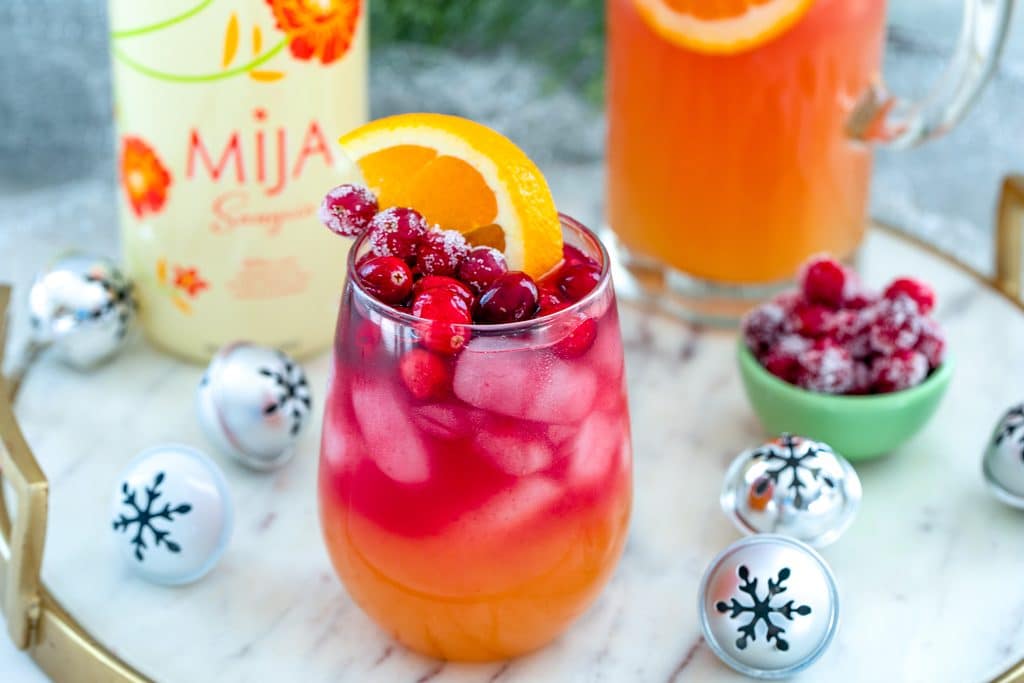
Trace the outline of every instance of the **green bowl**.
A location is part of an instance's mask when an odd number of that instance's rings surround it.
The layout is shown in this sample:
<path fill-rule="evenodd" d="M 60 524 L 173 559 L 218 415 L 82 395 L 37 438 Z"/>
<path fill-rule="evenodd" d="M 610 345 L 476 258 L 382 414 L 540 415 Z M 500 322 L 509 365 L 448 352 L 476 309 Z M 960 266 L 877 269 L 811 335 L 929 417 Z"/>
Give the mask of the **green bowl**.
<path fill-rule="evenodd" d="M 737 353 L 740 372 L 748 398 L 766 430 L 774 435 L 789 432 L 827 443 L 835 450 L 851 460 L 865 460 L 890 453 L 915 435 L 934 414 L 949 385 L 953 370 L 953 363 L 949 358 L 920 385 L 906 390 L 882 395 L 858 396 L 837 396 L 808 391 L 787 383 L 766 371 L 740 339 Z"/>

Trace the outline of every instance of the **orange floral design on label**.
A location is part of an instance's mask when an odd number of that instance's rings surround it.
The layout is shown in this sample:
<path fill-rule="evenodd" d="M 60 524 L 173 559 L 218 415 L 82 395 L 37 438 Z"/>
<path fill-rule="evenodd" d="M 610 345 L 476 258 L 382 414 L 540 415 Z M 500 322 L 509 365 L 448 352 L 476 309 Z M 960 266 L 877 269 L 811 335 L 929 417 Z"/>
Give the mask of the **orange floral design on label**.
<path fill-rule="evenodd" d="M 187 299 L 194 299 L 201 293 L 209 288 L 209 283 L 200 276 L 197 268 L 178 265 L 173 265 L 170 269 L 173 273 L 173 277 L 169 277 L 168 263 L 166 259 L 159 259 L 156 264 L 156 278 L 159 285 L 170 298 L 173 304 L 183 313 L 192 314 L 192 307 Z"/>
<path fill-rule="evenodd" d="M 168 189 L 172 182 L 171 175 L 153 148 L 139 137 L 125 136 L 122 141 L 122 150 L 120 162 L 120 175 L 126 198 L 135 215 L 140 218 L 147 214 L 155 214 L 161 211 L 166 201 Z"/>
<path fill-rule="evenodd" d="M 286 33 L 289 39 L 289 48 L 293 56 L 302 60 L 319 59 L 322 64 L 330 64 L 344 55 L 351 45 L 359 17 L 361 0 L 266 0 L 273 12 L 279 29 Z"/>

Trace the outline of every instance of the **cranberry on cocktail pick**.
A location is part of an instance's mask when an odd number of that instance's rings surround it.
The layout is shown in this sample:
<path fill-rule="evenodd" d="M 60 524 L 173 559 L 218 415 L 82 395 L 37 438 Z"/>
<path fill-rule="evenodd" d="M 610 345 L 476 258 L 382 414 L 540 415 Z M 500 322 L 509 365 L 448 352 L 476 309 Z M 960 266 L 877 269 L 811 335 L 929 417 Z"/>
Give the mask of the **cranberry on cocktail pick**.
<path fill-rule="evenodd" d="M 410 262 L 416 256 L 418 248 L 428 229 L 426 221 L 420 213 L 413 209 L 402 207 L 393 207 L 376 214 L 369 224 L 367 240 L 371 253 L 380 256 L 394 256 Z"/>
<path fill-rule="evenodd" d="M 503 253 L 496 249 L 485 246 L 478 246 L 471 249 L 464 258 L 458 269 L 458 279 L 467 284 L 479 295 L 508 270 L 507 263 Z"/>
<path fill-rule="evenodd" d="M 488 323 L 504 323 L 520 321 L 532 317 L 537 309 L 538 290 L 532 278 L 522 272 L 511 271 L 498 278 L 481 296 L 477 304 L 476 317 L 478 321 Z"/>
<path fill-rule="evenodd" d="M 372 296 L 387 304 L 397 304 L 406 299 L 412 290 L 413 284 L 413 276 L 410 268 L 402 259 L 392 256 L 377 256 L 367 259 L 361 260 L 356 271 L 363 286 Z"/>
<path fill-rule="evenodd" d="M 376 196 L 364 186 L 353 184 L 344 184 L 336 187 L 327 193 L 322 201 L 318 211 L 319 220 L 331 231 L 341 236 L 354 237 L 366 229 L 378 210 L 378 202 Z"/>

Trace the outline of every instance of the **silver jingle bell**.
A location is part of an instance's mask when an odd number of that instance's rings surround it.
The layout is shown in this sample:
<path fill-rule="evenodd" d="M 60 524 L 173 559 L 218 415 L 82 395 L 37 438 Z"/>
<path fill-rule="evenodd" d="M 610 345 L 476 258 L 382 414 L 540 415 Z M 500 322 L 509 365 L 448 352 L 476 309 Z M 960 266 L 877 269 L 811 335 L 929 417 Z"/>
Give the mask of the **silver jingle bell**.
<path fill-rule="evenodd" d="M 983 457 L 982 468 L 985 479 L 989 487 L 999 500 L 1016 508 L 1024 509 L 1024 403 L 1012 407 L 1007 411 L 997 425 L 990 439 Z"/>
<path fill-rule="evenodd" d="M 123 345 L 135 313 L 135 305 L 132 295 L 132 285 L 111 260 L 79 252 L 73 252 L 56 259 L 51 266 L 37 276 L 29 292 L 28 302 L 33 342 L 38 345 L 52 345 L 60 358 L 72 366 L 82 369 L 93 367 L 113 355 Z"/>
<path fill-rule="evenodd" d="M 759 534 L 736 541 L 714 558 L 703 576 L 698 593 L 698 611 L 705 640 L 714 653 L 725 663 L 740 673 L 759 679 L 780 679 L 801 671 L 812 665 L 827 649 L 838 627 L 839 615 L 839 599 L 835 579 L 828 565 L 812 548 L 792 538 L 770 534 Z"/>
<path fill-rule="evenodd" d="M 205 434 L 221 450 L 249 467 L 260 470 L 270 470 L 281 466 L 291 458 L 294 444 L 308 421 L 311 408 L 311 397 L 305 373 L 299 364 L 279 350 L 239 341 L 221 348 L 210 362 L 197 390 L 197 406 L 199 422 Z"/>
<path fill-rule="evenodd" d="M 122 559 L 136 573 L 148 581 L 166 585 L 180 585 L 198 580 L 214 567 L 227 547 L 233 524 L 233 507 L 227 483 L 222 472 L 210 458 L 194 448 L 177 444 L 166 444 L 144 450 L 128 464 L 118 481 L 117 489 L 112 497 L 112 527 Z"/>
<path fill-rule="evenodd" d="M 740 531 L 747 534 L 762 533 L 777 533 L 790 536 L 816 547 L 823 547 L 837 540 L 854 520 L 862 495 L 862 488 L 856 472 L 847 460 L 836 453 L 826 444 L 783 433 L 779 439 L 743 452 L 734 460 L 726 474 L 720 499 L 722 509 Z"/>

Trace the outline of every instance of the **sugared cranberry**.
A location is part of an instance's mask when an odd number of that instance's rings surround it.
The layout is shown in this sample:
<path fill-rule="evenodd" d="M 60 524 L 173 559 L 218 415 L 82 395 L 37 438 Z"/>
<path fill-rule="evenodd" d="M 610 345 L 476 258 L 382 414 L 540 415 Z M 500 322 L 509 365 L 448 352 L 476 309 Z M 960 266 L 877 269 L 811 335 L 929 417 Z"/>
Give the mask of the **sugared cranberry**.
<path fill-rule="evenodd" d="M 742 323 L 743 334 L 747 347 L 756 354 L 760 354 L 772 346 L 785 330 L 786 322 L 786 311 L 776 303 L 770 302 L 749 311 L 744 317 Z"/>
<path fill-rule="evenodd" d="M 583 319 L 575 326 L 571 332 L 554 345 L 553 352 L 560 357 L 567 359 L 577 358 L 587 352 L 593 345 L 597 335 L 598 329 L 596 321 L 588 317 Z"/>
<path fill-rule="evenodd" d="M 784 310 L 788 315 L 800 305 L 806 302 L 801 292 L 797 289 L 781 292 L 770 301 Z"/>
<path fill-rule="evenodd" d="M 460 265 L 458 271 L 458 279 L 467 284 L 479 295 L 508 270 L 506 259 L 500 251 L 491 247 L 483 246 L 471 248 Z"/>
<path fill-rule="evenodd" d="M 318 216 L 321 222 L 334 233 L 348 237 L 353 237 L 365 230 L 377 212 L 378 204 L 376 196 L 363 185 L 344 184 L 334 188 L 326 194 L 319 207 Z"/>
<path fill-rule="evenodd" d="M 804 266 L 800 278 L 800 287 L 805 297 L 808 301 L 832 308 L 837 308 L 843 303 L 848 277 L 847 270 L 839 263 L 830 257 L 818 257 L 810 261 Z"/>
<path fill-rule="evenodd" d="M 820 339 L 809 349 L 798 355 L 797 385 L 803 388 L 817 393 L 835 394 L 844 394 L 852 388 L 854 383 L 854 361 L 848 350 L 829 339 Z"/>
<path fill-rule="evenodd" d="M 403 381 L 410 392 L 416 399 L 423 400 L 440 398 L 446 394 L 450 384 L 450 376 L 448 364 L 443 358 L 425 349 L 412 349 L 403 355 L 399 363 L 399 371 Z"/>
<path fill-rule="evenodd" d="M 939 325 L 932 318 L 925 318 L 922 320 L 921 331 L 916 350 L 922 353 L 928 361 L 930 368 L 934 369 L 942 364 L 944 356 L 945 346 L 945 337 Z"/>
<path fill-rule="evenodd" d="M 851 309 L 846 309 L 835 312 L 828 321 L 827 335 L 841 345 L 848 349 L 855 359 L 867 358 L 873 352 L 870 340 L 871 327 L 875 320 L 875 315 L 872 309 L 855 310 Z"/>
<path fill-rule="evenodd" d="M 847 309 L 860 310 L 865 309 L 877 303 L 880 297 L 877 293 L 858 283 L 855 286 L 847 288 L 846 296 L 843 303 L 843 308 Z"/>
<path fill-rule="evenodd" d="M 900 349 L 890 356 L 880 356 L 874 359 L 871 367 L 873 390 L 878 393 L 887 393 L 907 389 L 921 383 L 928 374 L 928 361 L 924 354 L 917 351 Z"/>
<path fill-rule="evenodd" d="M 458 294 L 446 288 L 432 288 L 420 293 L 414 298 L 410 313 L 428 321 L 417 326 L 421 344 L 429 349 L 444 354 L 453 354 L 462 349 L 469 340 L 469 331 L 466 327 L 472 320 L 469 309 L 464 299 Z"/>
<path fill-rule="evenodd" d="M 791 334 L 780 337 L 760 358 L 762 364 L 768 372 L 790 383 L 796 383 L 797 373 L 799 369 L 798 358 L 800 354 L 811 347 L 811 341 L 797 335 Z"/>
<path fill-rule="evenodd" d="M 584 263 L 567 266 L 562 270 L 558 280 L 558 287 L 566 299 L 573 302 L 580 300 L 595 288 L 600 279 L 600 271 L 596 266 Z"/>
<path fill-rule="evenodd" d="M 563 299 L 559 292 L 547 286 L 538 285 L 538 317 L 548 315 L 565 309 L 571 304 Z"/>
<path fill-rule="evenodd" d="M 901 296 L 906 296 L 915 301 L 920 312 L 926 315 L 935 307 L 935 293 L 930 286 L 918 280 L 911 278 L 897 278 L 886 289 L 884 295 L 886 299 L 895 299 Z"/>
<path fill-rule="evenodd" d="M 370 223 L 367 240 L 372 253 L 379 256 L 393 256 L 410 262 L 416 255 L 418 247 L 428 229 L 426 221 L 420 213 L 413 209 L 401 207 L 393 207 L 376 214 Z"/>
<path fill-rule="evenodd" d="M 919 339 L 922 319 L 915 301 L 908 296 L 898 295 L 893 298 L 882 299 L 874 308 L 877 317 L 871 326 L 870 341 L 873 351 L 888 356 L 902 350 L 912 350 L 917 344 Z"/>
<path fill-rule="evenodd" d="M 413 282 L 412 273 L 408 265 L 401 259 L 390 256 L 378 256 L 361 261 L 357 269 L 357 274 L 363 286 L 372 296 L 387 304 L 396 304 L 404 300 L 412 292 Z"/>
<path fill-rule="evenodd" d="M 472 311 L 475 301 L 475 296 L 468 286 L 458 280 L 451 277 L 436 275 L 427 275 L 416 281 L 413 287 L 413 296 L 430 289 L 439 288 L 447 289 L 464 300 L 469 310 Z"/>
<path fill-rule="evenodd" d="M 469 246 L 462 234 L 454 230 L 428 230 L 418 246 L 416 267 L 419 272 L 426 275 L 454 276 L 458 271 L 459 266 L 469 251 Z"/>
<path fill-rule="evenodd" d="M 527 274 L 517 271 L 511 271 L 499 277 L 480 297 L 476 310 L 477 321 L 488 323 L 504 323 L 520 321 L 532 317 L 537 310 L 538 290 L 533 280 Z"/>
<path fill-rule="evenodd" d="M 828 307 L 813 303 L 799 303 L 794 309 L 787 324 L 790 329 L 806 337 L 817 338 L 827 335 L 833 312 Z"/>

